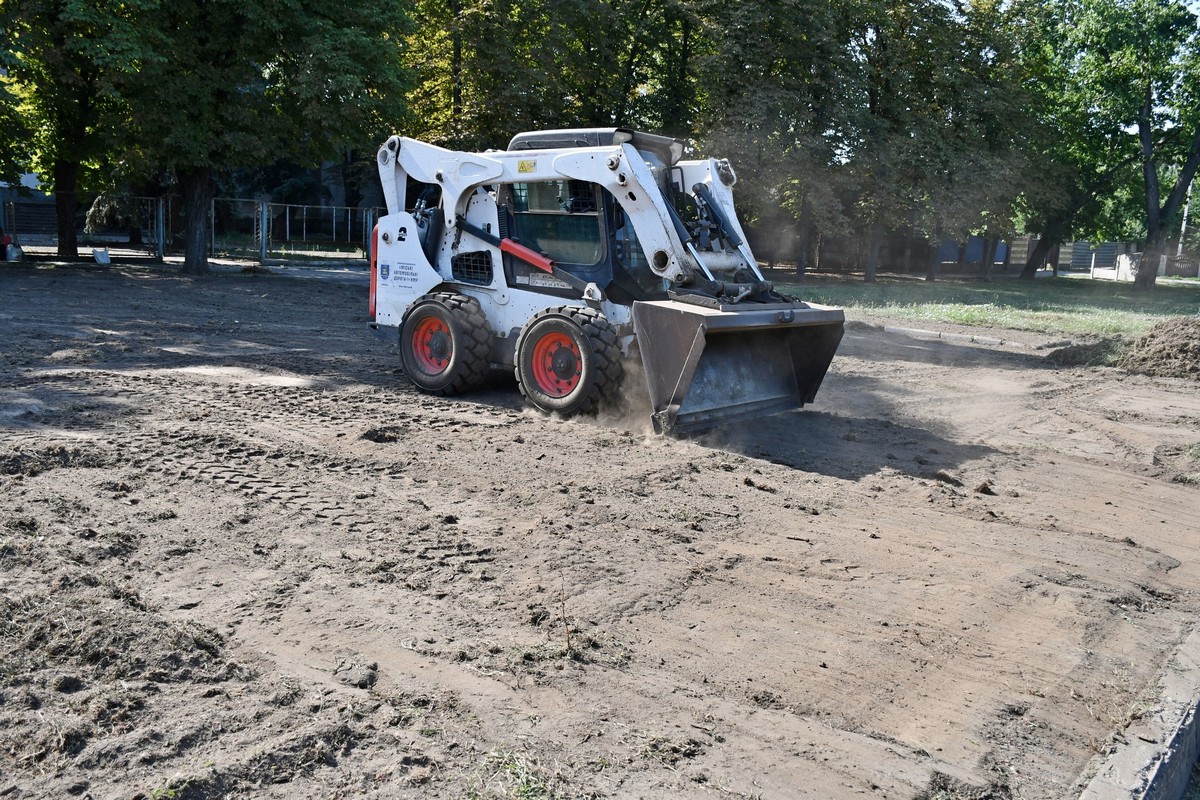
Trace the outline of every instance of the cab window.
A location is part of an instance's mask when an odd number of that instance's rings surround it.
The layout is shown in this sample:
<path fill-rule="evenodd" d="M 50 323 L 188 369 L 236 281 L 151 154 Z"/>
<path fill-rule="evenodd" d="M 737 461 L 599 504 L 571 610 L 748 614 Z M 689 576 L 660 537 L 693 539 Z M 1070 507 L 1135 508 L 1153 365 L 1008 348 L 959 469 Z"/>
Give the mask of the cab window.
<path fill-rule="evenodd" d="M 586 181 L 562 179 L 511 184 L 511 206 L 515 227 L 515 238 L 526 246 L 543 253 L 561 264 L 588 267 L 598 265 L 604 258 L 600 217 L 598 187 Z"/>

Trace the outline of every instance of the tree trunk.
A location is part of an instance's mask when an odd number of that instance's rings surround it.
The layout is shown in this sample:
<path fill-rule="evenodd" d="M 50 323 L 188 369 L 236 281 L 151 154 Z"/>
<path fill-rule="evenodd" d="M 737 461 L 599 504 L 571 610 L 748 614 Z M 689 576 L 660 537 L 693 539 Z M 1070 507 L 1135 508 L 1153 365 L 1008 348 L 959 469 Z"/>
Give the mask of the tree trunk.
<path fill-rule="evenodd" d="M 677 97 L 672 97 L 671 112 L 665 119 L 665 130 L 687 130 L 691 104 L 689 102 L 695 93 L 694 83 L 689 80 L 689 75 L 692 52 L 692 27 L 689 19 L 685 16 L 681 21 L 681 27 L 679 39 L 680 53 L 676 67 L 677 72 L 675 82 Z"/>
<path fill-rule="evenodd" d="M 1158 236 L 1147 240 L 1134 282 L 1134 290 L 1149 291 L 1155 287 L 1160 258 L 1166 253 L 1167 237 L 1166 231 L 1162 230 Z"/>
<path fill-rule="evenodd" d="M 343 153 L 340 166 L 341 181 L 344 195 L 344 204 L 351 209 L 357 209 L 363 198 L 362 181 L 362 172 L 356 168 L 361 159 L 357 159 L 355 151 L 347 148 Z"/>
<path fill-rule="evenodd" d="M 938 270 L 940 266 L 940 226 L 935 226 L 934 231 L 929 243 L 929 251 L 927 263 L 926 280 L 931 283 L 936 280 Z"/>
<path fill-rule="evenodd" d="M 1050 265 L 1052 269 L 1052 273 L 1054 277 L 1058 277 L 1059 264 L 1061 255 L 1061 243 L 1056 243 L 1050 254 Z"/>
<path fill-rule="evenodd" d="M 988 235 L 985 240 L 981 274 L 983 282 L 991 282 L 991 274 L 999 241 L 999 237 L 995 235 Z"/>
<path fill-rule="evenodd" d="M 799 226 L 796 259 L 796 276 L 801 280 L 805 277 L 808 261 L 811 237 L 811 204 L 806 196 L 802 202 Z"/>
<path fill-rule="evenodd" d="M 211 168 L 197 168 L 178 172 L 178 177 L 183 200 L 185 224 L 185 237 L 183 273 L 197 275 L 209 274 L 208 252 L 210 225 L 209 215 L 211 203 Z"/>
<path fill-rule="evenodd" d="M 875 283 L 879 264 L 879 257 L 881 242 L 881 227 L 878 222 L 872 225 L 866 253 L 864 271 L 864 280 L 868 283 Z"/>
<path fill-rule="evenodd" d="M 1148 291 L 1155 287 L 1159 260 L 1167 251 L 1171 222 L 1182 207 L 1188 190 L 1200 164 L 1200 126 L 1193 135 L 1188 155 L 1163 207 L 1158 206 L 1159 191 L 1156 169 L 1152 169 L 1151 151 L 1146 148 L 1146 161 L 1150 166 L 1146 166 L 1146 212 L 1148 236 L 1134 284 L 1135 289 Z"/>
<path fill-rule="evenodd" d="M 64 259 L 78 260 L 78 243 L 76 235 L 76 216 L 78 208 L 76 189 L 79 167 L 77 162 L 61 159 L 56 162 L 53 170 L 55 193 L 55 206 L 57 237 L 57 257 Z"/>
<path fill-rule="evenodd" d="M 1031 251 L 1018 278 L 1025 280 L 1032 280 L 1036 277 L 1036 273 L 1045 262 L 1052 248 L 1057 251 L 1058 243 L 1049 236 L 1042 236 Z"/>

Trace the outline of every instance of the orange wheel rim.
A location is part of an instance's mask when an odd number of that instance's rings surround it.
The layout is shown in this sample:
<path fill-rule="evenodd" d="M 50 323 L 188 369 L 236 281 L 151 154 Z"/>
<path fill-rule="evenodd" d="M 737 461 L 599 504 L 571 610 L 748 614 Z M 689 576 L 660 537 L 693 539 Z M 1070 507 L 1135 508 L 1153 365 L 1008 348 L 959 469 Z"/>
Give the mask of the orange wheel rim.
<path fill-rule="evenodd" d="M 552 332 L 541 336 L 535 343 L 532 354 L 532 370 L 534 379 L 540 391 L 551 397 L 558 398 L 566 396 L 578 386 L 582 377 L 582 367 L 583 361 L 578 345 L 573 338 L 564 333 Z"/>
<path fill-rule="evenodd" d="M 411 344 L 412 353 L 417 364 L 423 372 L 433 375 L 439 374 L 448 368 L 453 352 L 453 344 L 450 329 L 443 319 L 435 317 L 428 317 L 419 321 L 414 331 Z"/>

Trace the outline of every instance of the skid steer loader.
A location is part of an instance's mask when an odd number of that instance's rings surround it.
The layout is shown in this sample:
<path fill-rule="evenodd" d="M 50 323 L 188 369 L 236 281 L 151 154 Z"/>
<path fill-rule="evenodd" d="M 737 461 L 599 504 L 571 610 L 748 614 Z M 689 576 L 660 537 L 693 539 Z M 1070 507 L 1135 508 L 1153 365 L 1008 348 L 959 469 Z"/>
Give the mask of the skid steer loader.
<path fill-rule="evenodd" d="M 394 135 L 380 148 L 377 159 L 387 210 L 372 234 L 370 308 L 374 329 L 397 337 L 405 372 L 420 390 L 443 396 L 465 392 L 480 384 L 491 367 L 513 369 L 522 395 L 536 409 L 566 415 L 590 412 L 619 398 L 625 365 L 642 362 L 655 430 L 665 433 L 690 431 L 801 406 L 814 399 L 843 334 L 842 310 L 800 302 L 777 293 L 760 273 L 733 208 L 734 171 L 725 159 L 682 160 L 684 144 L 672 138 L 618 128 L 528 132 L 513 137 L 506 151 L 458 152 Z"/>

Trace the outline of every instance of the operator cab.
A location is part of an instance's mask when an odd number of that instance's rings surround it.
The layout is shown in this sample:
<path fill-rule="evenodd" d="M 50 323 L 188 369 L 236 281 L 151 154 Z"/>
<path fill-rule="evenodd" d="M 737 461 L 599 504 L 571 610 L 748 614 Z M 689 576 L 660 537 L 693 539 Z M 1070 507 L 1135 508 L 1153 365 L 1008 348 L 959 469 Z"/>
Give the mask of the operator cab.
<path fill-rule="evenodd" d="M 509 234 L 515 240 L 554 259 L 560 268 L 583 280 L 596 283 L 615 301 L 665 299 L 667 295 L 661 278 L 652 271 L 632 225 L 614 197 L 601 186 L 586 181 L 555 179 L 546 181 L 513 183 L 500 187 L 497 198 L 502 229 L 510 225 Z M 673 138 L 618 128 L 540 131 L 517 134 L 509 143 L 508 151 L 601 147 L 631 143 L 642 156 L 664 195 L 668 196 L 670 169 L 682 156 L 684 144 Z M 511 285 L 531 282 L 544 292 L 574 296 L 569 286 L 557 286 L 525 265 L 516 262 L 505 267 Z"/>

